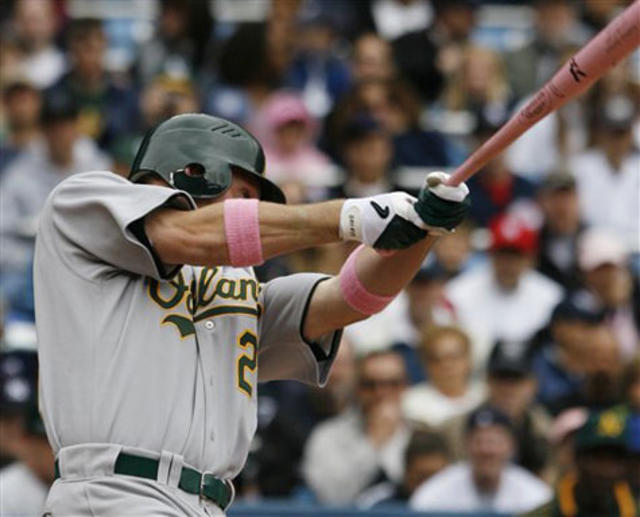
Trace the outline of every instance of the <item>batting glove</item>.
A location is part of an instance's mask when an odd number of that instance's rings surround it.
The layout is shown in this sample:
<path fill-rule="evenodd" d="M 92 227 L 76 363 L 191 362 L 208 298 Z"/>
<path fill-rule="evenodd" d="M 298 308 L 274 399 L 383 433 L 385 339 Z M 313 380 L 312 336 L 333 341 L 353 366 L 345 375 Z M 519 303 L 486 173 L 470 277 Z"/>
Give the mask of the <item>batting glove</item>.
<path fill-rule="evenodd" d="M 426 236 L 427 232 L 427 226 L 414 208 L 417 198 L 403 192 L 394 192 L 370 197 L 346 199 L 341 210 L 339 231 L 341 239 L 359 241 L 370 247 L 382 250 L 393 250 L 409 247 Z"/>
<path fill-rule="evenodd" d="M 431 235 L 442 235 L 450 233 L 459 224 L 464 220 L 470 208 L 469 190 L 465 183 L 461 183 L 457 186 L 450 186 L 446 185 L 449 175 L 443 172 L 432 172 L 427 177 L 424 185 L 420 192 L 414 207 L 426 228 Z"/>

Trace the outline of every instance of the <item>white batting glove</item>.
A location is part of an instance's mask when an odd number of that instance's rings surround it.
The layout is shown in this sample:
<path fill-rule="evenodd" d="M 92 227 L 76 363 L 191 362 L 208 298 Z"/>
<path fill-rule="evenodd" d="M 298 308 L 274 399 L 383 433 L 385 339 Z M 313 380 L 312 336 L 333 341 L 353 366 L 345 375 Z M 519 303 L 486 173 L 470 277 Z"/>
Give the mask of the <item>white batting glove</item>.
<path fill-rule="evenodd" d="M 341 211 L 339 230 L 341 239 L 359 241 L 370 247 L 387 250 L 406 248 L 422 239 L 426 234 L 427 225 L 413 207 L 417 199 L 409 194 L 402 192 L 394 192 L 365 198 L 352 198 L 345 201 Z"/>

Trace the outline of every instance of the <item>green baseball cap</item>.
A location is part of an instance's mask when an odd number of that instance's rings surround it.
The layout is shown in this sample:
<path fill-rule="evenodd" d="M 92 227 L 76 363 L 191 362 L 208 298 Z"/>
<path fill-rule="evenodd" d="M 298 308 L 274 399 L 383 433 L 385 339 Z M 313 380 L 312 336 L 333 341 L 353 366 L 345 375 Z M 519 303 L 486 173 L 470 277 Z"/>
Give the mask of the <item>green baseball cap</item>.
<path fill-rule="evenodd" d="M 627 425 L 627 421 L 629 416 L 629 412 L 627 408 L 623 406 L 617 406 L 603 411 L 597 411 L 591 412 L 585 424 L 578 430 L 575 440 L 575 445 L 576 451 L 584 451 L 599 448 L 618 448 L 624 450 L 628 448 Z"/>

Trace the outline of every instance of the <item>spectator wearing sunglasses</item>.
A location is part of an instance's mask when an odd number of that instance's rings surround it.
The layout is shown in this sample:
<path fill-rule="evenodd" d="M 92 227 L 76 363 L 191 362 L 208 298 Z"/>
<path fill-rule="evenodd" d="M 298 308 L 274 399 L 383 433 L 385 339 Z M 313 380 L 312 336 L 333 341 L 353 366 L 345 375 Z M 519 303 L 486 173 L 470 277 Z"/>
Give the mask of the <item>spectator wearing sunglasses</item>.
<path fill-rule="evenodd" d="M 402 415 L 401 398 L 406 388 L 406 370 L 404 360 L 398 353 L 386 350 L 372 353 L 360 359 L 357 368 L 356 405 L 316 427 L 306 445 L 303 463 L 303 473 L 306 481 L 319 501 L 326 504 L 350 504 L 368 487 L 386 480 L 396 483 L 401 481 L 404 469 L 404 452 L 410 437 L 410 431 Z"/>

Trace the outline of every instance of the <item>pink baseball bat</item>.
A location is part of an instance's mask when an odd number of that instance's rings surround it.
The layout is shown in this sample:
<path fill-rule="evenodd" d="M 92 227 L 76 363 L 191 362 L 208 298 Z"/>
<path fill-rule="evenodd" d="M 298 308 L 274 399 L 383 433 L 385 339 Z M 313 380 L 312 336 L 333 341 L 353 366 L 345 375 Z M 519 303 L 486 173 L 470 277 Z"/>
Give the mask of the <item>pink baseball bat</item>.
<path fill-rule="evenodd" d="M 523 133 L 551 112 L 556 110 L 587 89 L 600 77 L 640 45 L 640 0 L 636 0 L 572 57 L 535 95 L 532 100 L 499 129 L 491 138 L 467 158 L 463 164 L 457 168 L 447 182 L 450 185 L 456 185 L 466 180 L 502 151 Z"/>

